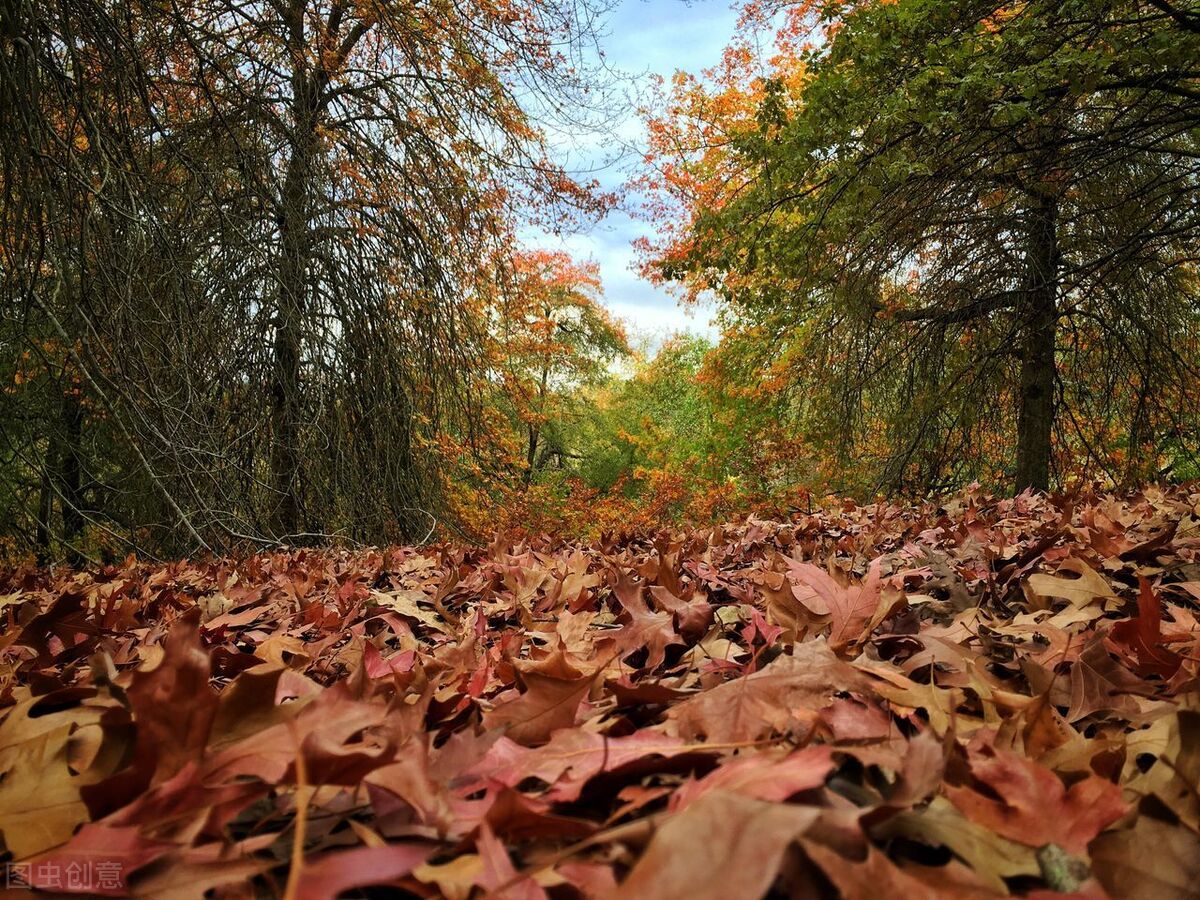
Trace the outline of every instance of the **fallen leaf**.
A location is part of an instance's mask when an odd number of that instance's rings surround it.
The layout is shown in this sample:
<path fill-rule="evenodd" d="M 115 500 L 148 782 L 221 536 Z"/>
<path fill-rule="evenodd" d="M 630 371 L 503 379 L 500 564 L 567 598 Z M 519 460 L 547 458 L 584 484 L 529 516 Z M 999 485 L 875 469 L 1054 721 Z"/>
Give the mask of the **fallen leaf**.
<path fill-rule="evenodd" d="M 756 740 L 770 733 L 786 733 L 796 730 L 807 732 L 819 716 L 819 710 L 829 704 L 835 691 L 865 688 L 865 679 L 850 665 L 838 659 L 823 641 L 811 641 L 796 646 L 794 655 L 779 657 L 759 671 L 741 677 L 704 692 L 673 707 L 667 715 L 680 736 L 691 741 L 703 735 L 708 741 L 731 742 Z"/>
<path fill-rule="evenodd" d="M 1116 596 L 1107 580 L 1081 560 L 1072 557 L 1061 561 L 1058 567 L 1060 571 L 1064 570 L 1076 573 L 1080 577 L 1068 578 L 1044 574 L 1033 574 L 1026 580 L 1029 587 L 1037 595 L 1066 599 L 1074 608 L 1081 609 L 1097 600 Z"/>
<path fill-rule="evenodd" d="M 668 900 L 724 900 L 733 897 L 752 899 L 764 896 L 775 879 L 788 846 L 817 820 L 821 812 L 814 808 L 766 802 L 720 791 L 711 791 L 672 817 L 660 828 L 627 877 L 620 884 L 613 898 Z"/>
<path fill-rule="evenodd" d="M 1097 879 L 1113 897 L 1127 897 L 1142 900 L 1195 900 L 1200 879 L 1200 837 L 1191 832 L 1143 815 L 1138 817 L 1133 828 L 1109 832 L 1099 836 L 1090 848 L 1090 858 Z"/>
<path fill-rule="evenodd" d="M 1073 854 L 1084 854 L 1089 842 L 1106 827 L 1121 817 L 1126 811 L 1120 786 L 1097 776 L 1091 776 L 1066 787 L 1055 773 L 1035 762 L 993 747 L 984 746 L 971 752 L 969 759 L 971 773 L 983 790 L 946 784 L 943 790 L 955 806 L 974 822 L 1008 839 L 1034 847 L 1053 843 Z"/>
<path fill-rule="evenodd" d="M 765 751 L 748 756 L 741 756 L 718 767 L 702 779 L 684 784 L 672 796 L 671 809 L 678 810 L 694 802 L 711 791 L 723 791 L 762 800 L 781 802 L 800 792 L 821 786 L 835 766 L 831 758 L 831 749 L 827 746 L 813 746 L 782 756 Z"/>
<path fill-rule="evenodd" d="M 1136 671 L 1141 675 L 1157 675 L 1165 679 L 1173 676 L 1183 662 L 1179 655 L 1163 646 L 1161 628 L 1161 602 L 1155 595 L 1148 580 L 1141 578 L 1138 602 L 1138 615 L 1130 619 L 1116 623 L 1109 632 L 1112 643 L 1129 652 L 1133 657 Z"/>
<path fill-rule="evenodd" d="M 880 573 L 882 560 L 876 558 L 870 565 L 866 579 L 859 585 L 844 588 L 825 570 L 811 564 L 788 561 L 793 583 L 806 592 L 796 594 L 798 600 L 817 614 L 828 613 L 831 619 L 829 645 L 836 650 L 862 639 L 882 603 Z"/>
<path fill-rule="evenodd" d="M 484 715 L 484 725 L 490 729 L 503 729 L 506 736 L 518 743 L 532 745 L 546 742 L 556 730 L 573 726 L 579 706 L 596 679 L 599 668 L 578 668 L 561 653 L 535 667 L 528 667 L 521 675 L 527 689 L 520 696 L 491 710 Z"/>
<path fill-rule="evenodd" d="M 432 846 L 421 844 L 395 844 L 382 847 L 361 847 L 327 853 L 304 863 L 302 874 L 297 880 L 296 900 L 333 900 L 344 892 L 363 887 L 391 884 L 407 875 L 423 863 L 432 851 Z"/>

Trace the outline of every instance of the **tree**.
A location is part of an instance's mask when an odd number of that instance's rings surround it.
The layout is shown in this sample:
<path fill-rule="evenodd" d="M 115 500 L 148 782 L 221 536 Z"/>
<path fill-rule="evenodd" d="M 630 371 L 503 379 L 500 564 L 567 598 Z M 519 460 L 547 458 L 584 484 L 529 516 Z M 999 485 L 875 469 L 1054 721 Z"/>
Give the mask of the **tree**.
<path fill-rule="evenodd" d="M 475 430 L 485 389 L 492 294 L 519 220 L 566 226 L 575 215 L 597 213 L 607 202 L 550 161 L 540 125 L 557 108 L 587 119 L 590 71 L 567 63 L 588 39 L 595 9 L 578 2 L 404 4 L 331 0 L 237 3 L 226 0 L 56 4 L 23 0 L 3 10 L 3 134 L 4 371 L 54 341 L 56 358 L 11 398 L 5 414 L 6 489 L 22 500 L 10 528 L 73 545 L 83 544 L 83 514 L 92 539 L 174 550 L 336 533 L 373 542 L 422 533 L 441 510 L 437 457 L 441 436 Z"/>
<path fill-rule="evenodd" d="M 1164 446 L 1194 441 L 1188 421 L 1196 374 L 1197 159 L 1200 98 L 1194 61 L 1200 53 L 1189 6 L 1121 2 L 995 3 L 897 1 L 788 6 L 781 36 L 785 62 L 758 76 L 749 62 L 711 92 L 689 82 L 675 92 L 673 115 L 657 122 L 657 150 L 672 163 L 660 184 L 681 199 L 689 226 L 655 257 L 660 273 L 724 292 L 738 321 L 790 349 L 798 378 L 815 394 L 803 410 L 808 426 L 846 461 L 881 431 L 889 436 L 875 484 L 930 487 L 987 473 L 998 436 L 1011 484 L 1045 489 L 1072 466 L 1095 464 L 1116 478 L 1111 421 L 1124 419 L 1127 470 L 1144 472 Z M 702 138 L 680 158 L 680 134 Z M 752 115 L 728 95 L 753 97 Z M 1114 372 L 1134 387 L 1108 388 Z M 818 31 L 810 50 L 797 47 Z"/>
<path fill-rule="evenodd" d="M 579 456 L 566 444 L 567 409 L 580 391 L 603 380 L 612 361 L 630 352 L 623 329 L 604 308 L 598 267 L 593 263 L 578 264 L 562 251 L 536 250 L 519 253 L 512 259 L 513 278 L 507 281 L 499 302 L 497 336 L 500 356 L 499 367 L 505 395 L 513 404 L 513 414 L 524 434 L 522 482 L 526 488 L 552 459 L 561 469 L 566 459 Z"/>

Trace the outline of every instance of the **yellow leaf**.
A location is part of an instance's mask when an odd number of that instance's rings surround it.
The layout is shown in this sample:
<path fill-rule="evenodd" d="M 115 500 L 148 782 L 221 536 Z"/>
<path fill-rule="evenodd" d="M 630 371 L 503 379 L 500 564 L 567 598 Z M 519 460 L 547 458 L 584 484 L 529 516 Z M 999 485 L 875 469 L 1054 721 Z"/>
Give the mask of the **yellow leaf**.
<path fill-rule="evenodd" d="M 1059 569 L 1077 573 L 1080 577 L 1074 579 L 1043 574 L 1031 575 L 1025 584 L 1037 595 L 1065 599 L 1075 608 L 1080 609 L 1090 604 L 1097 598 L 1107 598 L 1115 596 L 1108 582 L 1098 573 L 1080 560 L 1069 557 L 1060 564 Z"/>

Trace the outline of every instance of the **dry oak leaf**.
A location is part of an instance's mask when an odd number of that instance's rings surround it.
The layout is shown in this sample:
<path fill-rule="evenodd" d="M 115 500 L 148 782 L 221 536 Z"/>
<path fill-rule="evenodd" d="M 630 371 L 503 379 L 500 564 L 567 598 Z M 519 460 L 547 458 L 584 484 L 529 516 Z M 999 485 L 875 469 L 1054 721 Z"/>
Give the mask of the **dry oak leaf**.
<path fill-rule="evenodd" d="M 1074 608 L 1081 609 L 1089 605 L 1097 598 L 1108 598 L 1116 596 L 1107 580 L 1081 560 L 1070 556 L 1059 564 L 1059 571 L 1065 570 L 1076 573 L 1079 577 L 1069 578 L 1045 574 L 1034 574 L 1028 578 L 1026 584 L 1036 595 L 1066 599 Z"/>
<path fill-rule="evenodd" d="M 250 776 L 272 784 L 281 783 L 294 769 L 297 754 L 303 751 L 310 783 L 357 784 L 366 773 L 388 761 L 391 750 L 366 734 L 368 730 L 380 726 L 389 715 L 385 704 L 356 701 L 344 680 L 319 693 L 316 699 L 297 709 L 293 718 L 278 722 L 226 746 L 221 751 L 206 758 L 203 764 L 206 779 L 211 783 Z M 284 704 L 285 710 L 294 704 Z"/>
<path fill-rule="evenodd" d="M 642 731 L 620 737 L 611 737 L 578 729 L 565 729 L 555 732 L 549 743 L 534 749 L 525 748 L 502 736 L 469 774 L 514 787 L 527 778 L 534 777 L 551 786 L 546 798 L 559 802 L 571 802 L 578 798 L 588 780 L 599 773 L 614 770 L 650 756 L 666 758 L 704 748 L 686 744 L 677 738 L 650 731 Z"/>
<path fill-rule="evenodd" d="M 860 700 L 856 698 L 839 697 L 830 705 L 820 711 L 821 718 L 836 741 L 850 741 L 883 740 L 896 733 L 889 713 L 874 702 Z"/>
<path fill-rule="evenodd" d="M 1033 849 L 1003 837 L 969 820 L 943 797 L 935 797 L 928 805 L 918 810 L 903 811 L 874 829 L 873 836 L 884 839 L 900 836 L 935 846 L 944 846 L 969 865 L 986 886 L 1001 894 L 1007 893 L 1008 889 L 1004 879 L 1019 876 L 1038 876 L 1040 869 Z"/>
<path fill-rule="evenodd" d="M 829 643 L 836 651 L 864 638 L 887 612 L 883 598 L 880 573 L 882 558 L 877 558 L 870 563 L 866 579 L 861 584 L 844 587 L 824 569 L 810 563 L 800 563 L 787 559 L 796 597 L 802 605 L 819 615 L 829 614 L 831 622 Z"/>
<path fill-rule="evenodd" d="M 1032 848 L 1054 843 L 1073 855 L 1086 854 L 1088 843 L 1126 812 L 1120 786 L 1097 776 L 1089 776 L 1067 788 L 1053 771 L 1033 761 L 994 747 L 984 746 L 970 753 L 970 772 L 989 792 L 946 784 L 943 789 L 953 804 L 972 821 L 1002 836 Z"/>
<path fill-rule="evenodd" d="M 1200 837 L 1188 830 L 1142 815 L 1137 820 L 1133 828 L 1109 832 L 1099 836 L 1090 846 L 1090 856 L 1095 877 L 1113 897 L 1143 900 L 1194 900 L 1200 893 Z"/>
<path fill-rule="evenodd" d="M 453 804 L 449 795 L 431 774 L 429 754 L 429 736 L 422 734 L 411 737 L 399 747 L 394 761 L 367 774 L 362 782 L 369 787 L 383 789 L 410 804 L 418 821 L 437 828 L 442 835 L 450 831 L 454 818 Z"/>
<path fill-rule="evenodd" d="M 425 863 L 413 870 L 413 874 L 416 879 L 428 885 L 435 885 L 441 896 L 448 900 L 468 900 L 483 869 L 483 860 L 478 854 L 470 853 L 457 856 L 443 863 L 437 864 Z"/>
<path fill-rule="evenodd" d="M 683 644 L 683 639 L 676 633 L 671 612 L 651 612 L 643 596 L 643 587 L 633 582 L 627 575 L 621 575 L 614 586 L 614 594 L 621 605 L 631 618 L 631 623 L 623 627 L 616 635 L 617 646 L 621 649 L 622 657 L 644 647 L 648 652 L 644 667 L 652 669 L 662 664 L 666 646 Z"/>
<path fill-rule="evenodd" d="M 68 765 L 68 747 L 72 726 L 66 722 L 57 728 L 0 750 L 0 828 L 5 844 L 15 859 L 20 860 L 62 843 L 70 838 L 76 826 L 88 819 L 87 809 L 80 796 L 78 779 L 72 775 Z"/>
<path fill-rule="evenodd" d="M 534 878 L 521 876 L 515 869 L 504 845 L 499 840 L 486 822 L 481 824 L 476 843 L 482 865 L 474 883 L 485 889 L 487 897 L 499 900 L 547 900 L 547 895 Z"/>
<path fill-rule="evenodd" d="M 68 843 L 30 861 L 30 884 L 35 887 L 78 893 L 112 895 L 125 895 L 131 874 L 176 848 L 172 844 L 143 837 L 136 826 L 116 827 L 89 822 Z M 73 888 L 65 874 L 74 871 L 93 873 L 97 863 L 116 864 L 112 879 L 102 882 L 94 875 Z"/>
<path fill-rule="evenodd" d="M 310 861 L 306 860 L 296 880 L 297 889 L 294 895 L 295 900 L 332 900 L 345 892 L 355 888 L 392 883 L 406 876 L 423 863 L 433 850 L 433 844 L 393 844 L 375 847 L 359 847 L 348 850 L 330 852 Z"/>
<path fill-rule="evenodd" d="M 80 765 L 73 752 L 84 736 L 93 733 L 105 708 L 99 705 L 76 705 L 46 714 L 40 713 L 43 708 L 70 698 L 73 689 L 22 701 L 10 710 L 0 726 L 0 834 L 15 859 L 20 860 L 61 844 L 69 839 L 78 825 L 90 817 L 79 790 L 109 775 L 103 759 L 95 761 L 89 770 L 75 774 Z"/>
<path fill-rule="evenodd" d="M 221 860 L 211 853 L 212 859 L 193 859 L 197 852 L 189 849 L 182 853 L 172 852 L 139 871 L 130 884 L 130 895 L 158 900 L 207 900 L 217 888 L 240 884 L 275 867 L 278 863 L 275 859 L 249 856 L 234 856 Z"/>
<path fill-rule="evenodd" d="M 662 608 L 673 615 L 678 625 L 678 633 L 691 639 L 696 639 L 702 636 L 712 624 L 714 615 L 713 608 L 702 596 L 697 597 L 695 591 L 689 590 L 686 597 L 677 594 L 661 585 L 651 585 L 648 590 Z"/>
<path fill-rule="evenodd" d="M 136 671 L 127 692 L 137 728 L 134 765 L 145 768 L 141 775 L 154 784 L 161 783 L 204 755 L 218 707 L 218 696 L 210 686 L 211 666 L 209 654 L 201 644 L 197 610 L 173 624 L 163 645 L 163 658 L 154 669 Z"/>
<path fill-rule="evenodd" d="M 391 609 L 400 615 L 418 622 L 434 632 L 450 635 L 454 633 L 454 628 L 432 609 L 427 609 L 420 604 L 433 605 L 433 599 L 421 591 L 409 590 L 402 590 L 388 593 L 376 591 L 371 592 L 370 598 L 373 604 Z"/>
<path fill-rule="evenodd" d="M 878 679 L 873 686 L 873 693 L 889 701 L 893 714 L 904 716 L 906 711 L 925 710 L 930 725 L 939 736 L 947 733 L 953 725 L 957 732 L 969 733 L 981 726 L 981 721 L 959 709 L 964 700 L 965 694 L 962 688 L 955 687 L 943 688 L 933 683 L 922 683 L 913 680 L 885 665 L 860 659 L 854 663 L 858 671 L 867 673 Z"/>
<path fill-rule="evenodd" d="M 1200 738 L 1200 712 L 1193 710 L 1181 710 L 1157 719 L 1149 727 L 1130 734 L 1125 745 L 1127 759 L 1122 786 L 1139 796 L 1154 795 L 1178 817 L 1183 824 L 1200 833 Z M 1141 763 L 1148 758 L 1155 760 L 1147 769 Z"/>
<path fill-rule="evenodd" d="M 767 801 L 780 802 L 800 792 L 821 786 L 835 766 L 831 757 L 832 749 L 826 745 L 815 745 L 784 755 L 769 750 L 747 756 L 740 756 L 721 765 L 701 779 L 687 782 L 672 794 L 670 809 L 677 810 L 696 802 L 699 798 L 713 791 L 723 791 Z"/>
<path fill-rule="evenodd" d="M 814 615 L 807 607 L 795 598 L 790 580 L 783 572 L 763 571 L 754 573 L 752 580 L 761 594 L 768 621 L 783 628 L 783 639 L 792 643 L 810 626 L 824 621 L 826 617 Z"/>
<path fill-rule="evenodd" d="M 766 802 L 722 791 L 712 791 L 665 821 L 624 881 L 612 896 L 612 900 L 705 900 L 754 900 L 765 895 L 774 881 L 789 845 L 815 823 L 821 814 L 819 808 Z"/>
<path fill-rule="evenodd" d="M 517 664 L 526 689 L 521 695 L 486 712 L 482 718 L 486 729 L 502 729 L 511 740 L 524 745 L 534 745 L 546 742 L 557 729 L 573 727 L 579 706 L 589 691 L 603 665 L 572 660 L 559 650 L 537 663 L 521 662 Z"/>
<path fill-rule="evenodd" d="M 246 807 L 268 792 L 269 787 L 257 781 L 237 781 L 225 784 L 205 784 L 196 764 L 190 764 L 168 781 L 150 788 L 132 801 L 104 818 L 103 823 L 111 827 L 136 826 L 145 834 L 182 844 L 199 840 L 206 836 L 216 839 L 225 838 L 224 827 Z"/>
<path fill-rule="evenodd" d="M 937 877 L 935 886 L 898 867 L 881 851 L 869 844 L 866 860 L 860 861 L 852 860 L 814 841 L 804 839 L 803 844 L 807 856 L 818 865 L 837 889 L 842 900 L 880 900 L 884 898 L 903 898 L 907 900 L 990 900 L 1002 895 L 976 884 L 954 882 Z M 940 871 L 932 870 L 931 874 L 942 876 Z"/>
<path fill-rule="evenodd" d="M 709 741 L 726 742 L 754 741 L 772 732 L 808 731 L 837 691 L 866 691 L 868 680 L 854 668 L 836 657 L 826 642 L 819 640 L 796 644 L 793 655 L 778 657 L 761 670 L 738 678 L 701 693 L 673 707 L 666 715 L 675 732 L 688 741 L 703 736 Z"/>
<path fill-rule="evenodd" d="M 232 890 L 223 895 L 218 889 L 239 886 L 277 866 L 276 860 L 251 857 L 239 857 L 213 862 L 193 862 L 186 859 L 178 860 L 174 854 L 161 858 L 137 874 L 130 889 L 130 896 L 150 898 L 150 900 L 205 900 L 214 896 L 246 896 L 246 890 Z"/>
<path fill-rule="evenodd" d="M 1182 657 L 1163 646 L 1163 638 L 1161 630 L 1162 606 L 1160 599 L 1155 595 L 1149 581 L 1143 577 L 1140 581 L 1137 616 L 1114 624 L 1109 634 L 1112 644 L 1133 657 L 1134 667 L 1139 675 L 1157 675 L 1168 680 L 1182 665 Z"/>
<path fill-rule="evenodd" d="M 1102 637 L 1093 640 L 1085 647 L 1071 667 L 1068 682 L 1069 707 L 1065 717 L 1067 721 L 1073 723 L 1096 712 L 1115 712 L 1129 719 L 1139 711 L 1133 696 L 1151 692 L 1151 685 L 1136 676 L 1114 659 L 1107 649 Z"/>

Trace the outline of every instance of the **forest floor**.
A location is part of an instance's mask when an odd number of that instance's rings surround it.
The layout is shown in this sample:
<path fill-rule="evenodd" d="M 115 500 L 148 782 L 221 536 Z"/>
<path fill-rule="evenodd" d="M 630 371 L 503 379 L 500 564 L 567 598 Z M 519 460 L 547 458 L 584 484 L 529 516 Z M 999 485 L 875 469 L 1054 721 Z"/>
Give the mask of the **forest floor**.
<path fill-rule="evenodd" d="M 1200 492 L 1149 488 L 1133 494 L 1064 501 L 967 495 L 940 507 L 851 505 L 794 519 L 580 542 L 499 538 L 488 547 L 432 546 L 356 552 L 312 550 L 154 565 L 136 561 L 88 572 L 28 569 L 0 573 L 0 815 L 8 884 L 87 893 L 162 897 L 363 895 L 527 898 L 990 897 L 999 895 L 1166 898 L 1198 897 L 1200 833 Z"/>

